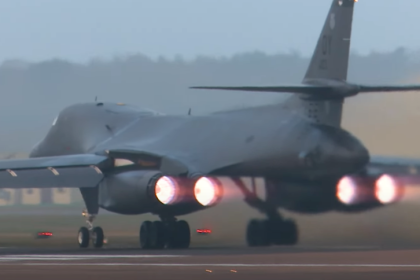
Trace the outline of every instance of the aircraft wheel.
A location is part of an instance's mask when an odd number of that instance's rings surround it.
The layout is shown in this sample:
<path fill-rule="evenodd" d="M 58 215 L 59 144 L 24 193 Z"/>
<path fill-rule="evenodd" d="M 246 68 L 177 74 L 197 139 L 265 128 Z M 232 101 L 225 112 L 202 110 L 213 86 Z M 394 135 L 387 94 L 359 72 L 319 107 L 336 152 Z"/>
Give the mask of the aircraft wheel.
<path fill-rule="evenodd" d="M 95 248 L 102 248 L 104 243 L 104 233 L 102 228 L 100 227 L 94 227 L 92 233 L 92 241 Z"/>
<path fill-rule="evenodd" d="M 144 222 L 143 222 L 140 228 L 140 232 L 139 236 L 140 246 L 142 249 L 151 249 L 151 237 L 152 231 L 151 233 L 152 224 L 150 221 L 146 221 Z"/>
<path fill-rule="evenodd" d="M 248 246 L 253 247 L 259 246 L 258 245 L 258 240 L 257 236 L 258 232 L 258 220 L 254 219 L 252 219 L 248 224 L 246 232 L 246 238 Z"/>
<path fill-rule="evenodd" d="M 246 238 L 248 246 L 253 247 L 268 246 L 270 245 L 269 230 L 269 221 L 265 220 L 252 219 L 249 223 L 247 227 Z"/>
<path fill-rule="evenodd" d="M 160 221 L 155 221 L 151 224 L 150 235 L 150 242 L 151 248 L 156 249 L 163 249 L 165 245 L 165 229 L 164 224 Z"/>
<path fill-rule="evenodd" d="M 190 229 L 189 224 L 185 221 L 181 220 L 176 223 L 176 229 L 177 247 L 180 248 L 185 249 L 189 247 L 190 243 L 190 237 L 191 239 L 190 233 Z"/>
<path fill-rule="evenodd" d="M 82 227 L 79 229 L 78 236 L 78 243 L 80 248 L 87 248 L 89 245 L 90 238 L 90 234 L 88 228 L 84 227 Z"/>
<path fill-rule="evenodd" d="M 167 244 L 169 248 L 180 248 L 184 249 L 189 247 L 190 243 L 190 228 L 187 222 L 182 220 L 174 223 L 169 226 Z"/>
<path fill-rule="evenodd" d="M 286 221 L 273 222 L 271 223 L 270 234 L 270 238 L 272 243 L 276 245 L 296 245 L 298 241 L 298 229 L 296 223 L 292 220 L 284 220 Z"/>
<path fill-rule="evenodd" d="M 287 220 L 282 223 L 282 233 L 284 237 L 283 240 L 283 244 L 286 245 L 295 245 L 298 243 L 299 235 L 298 228 L 296 224 L 293 220 Z"/>

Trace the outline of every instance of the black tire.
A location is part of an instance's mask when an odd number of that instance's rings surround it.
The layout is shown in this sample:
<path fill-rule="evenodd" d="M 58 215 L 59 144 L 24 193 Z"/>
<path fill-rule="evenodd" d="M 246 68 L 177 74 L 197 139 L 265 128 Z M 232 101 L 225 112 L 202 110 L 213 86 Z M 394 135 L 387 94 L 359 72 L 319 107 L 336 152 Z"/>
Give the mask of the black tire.
<path fill-rule="evenodd" d="M 258 226 L 259 234 L 259 246 L 265 247 L 271 245 L 270 232 L 270 224 L 271 224 L 269 220 L 261 220 L 259 223 L 259 228 Z"/>
<path fill-rule="evenodd" d="M 253 247 L 265 246 L 269 246 L 270 244 L 270 237 L 269 235 L 270 225 L 269 221 L 265 220 L 261 220 L 253 219 L 248 224 L 246 237 L 248 246 Z"/>
<path fill-rule="evenodd" d="M 283 221 L 272 221 L 270 224 L 269 234 L 270 238 L 270 242 L 275 245 L 283 245 L 284 243 L 284 238 Z"/>
<path fill-rule="evenodd" d="M 258 222 L 260 222 L 256 219 L 251 219 L 253 220 L 250 220 L 247 226 L 246 235 L 247 245 L 250 247 L 257 247 L 258 245 L 258 241 L 257 236 L 258 232 Z"/>
<path fill-rule="evenodd" d="M 79 229 L 78 236 L 78 243 L 80 248 L 87 248 L 89 245 L 90 239 L 90 235 L 89 231 L 86 227 L 82 227 Z"/>
<path fill-rule="evenodd" d="M 102 228 L 100 227 L 96 227 L 93 229 L 92 236 L 92 242 L 94 247 L 97 248 L 102 248 L 104 243 L 104 233 Z"/>
<path fill-rule="evenodd" d="M 188 223 L 186 221 L 182 220 L 176 223 L 176 232 L 177 248 L 185 249 L 189 247 L 191 238 L 190 228 Z"/>
<path fill-rule="evenodd" d="M 185 221 L 178 221 L 169 225 L 167 232 L 167 247 L 175 249 L 176 248 L 188 248 L 190 244 L 190 228 L 187 222 Z"/>
<path fill-rule="evenodd" d="M 178 243 L 177 236 L 177 222 L 172 222 L 166 226 L 165 231 L 165 235 L 166 247 L 169 248 L 174 249 L 172 248 L 177 248 Z"/>
<path fill-rule="evenodd" d="M 140 246 L 143 249 L 151 249 L 151 228 L 152 224 L 150 221 L 147 221 L 143 222 L 140 228 L 139 236 Z"/>
<path fill-rule="evenodd" d="M 164 224 L 160 221 L 155 221 L 151 224 L 150 237 L 150 244 L 151 248 L 156 249 L 163 249 L 165 246 L 166 237 L 165 234 L 165 229 Z"/>
<path fill-rule="evenodd" d="M 283 245 L 295 245 L 298 243 L 299 235 L 298 228 L 296 224 L 293 220 L 286 220 L 281 224 L 283 239 Z"/>

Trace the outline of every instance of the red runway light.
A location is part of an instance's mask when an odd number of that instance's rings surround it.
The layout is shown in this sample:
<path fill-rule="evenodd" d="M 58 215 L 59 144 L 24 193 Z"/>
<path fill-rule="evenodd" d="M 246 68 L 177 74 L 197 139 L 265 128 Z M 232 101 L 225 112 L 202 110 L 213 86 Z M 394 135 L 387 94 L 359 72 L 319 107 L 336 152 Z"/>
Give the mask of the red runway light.
<path fill-rule="evenodd" d="M 195 231 L 199 234 L 210 234 L 212 231 L 209 229 L 198 229 Z"/>
<path fill-rule="evenodd" d="M 52 237 L 53 235 L 53 233 L 51 232 L 38 232 L 37 235 L 39 238 L 43 238 Z"/>

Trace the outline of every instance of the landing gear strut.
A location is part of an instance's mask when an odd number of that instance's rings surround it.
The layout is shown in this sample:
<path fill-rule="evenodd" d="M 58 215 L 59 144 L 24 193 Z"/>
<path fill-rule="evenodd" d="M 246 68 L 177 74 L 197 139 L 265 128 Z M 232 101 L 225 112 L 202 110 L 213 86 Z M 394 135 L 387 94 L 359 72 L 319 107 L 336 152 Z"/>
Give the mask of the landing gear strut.
<path fill-rule="evenodd" d="M 146 249 L 153 249 L 174 248 L 185 249 L 189 247 L 190 243 L 190 230 L 189 226 L 187 222 L 182 220 L 178 221 L 174 218 L 170 219 L 162 219 L 162 221 L 156 221 L 152 222 L 148 221 L 143 222 L 140 228 L 140 235 L 139 239 L 141 248 Z"/>
<path fill-rule="evenodd" d="M 95 219 L 96 215 L 92 215 L 87 213 L 87 209 L 82 212 L 82 215 L 86 217 L 86 219 L 87 227 L 82 227 L 79 229 L 78 236 L 78 241 L 79 247 L 84 248 L 88 248 L 89 244 L 91 240 L 93 245 L 96 248 L 100 248 L 103 246 L 104 242 L 104 233 L 102 228 L 100 227 L 94 227 L 93 224 L 93 220 Z"/>
<path fill-rule="evenodd" d="M 256 194 L 255 179 L 252 180 L 252 191 L 249 191 L 241 179 L 232 179 L 245 196 L 245 201 L 252 207 L 267 215 L 268 219 L 261 220 L 255 219 L 250 220 L 246 232 L 246 238 L 248 246 L 252 247 L 276 245 L 294 245 L 298 243 L 298 229 L 296 224 L 293 220 L 285 219 L 278 213 L 277 209 L 261 199 Z"/>

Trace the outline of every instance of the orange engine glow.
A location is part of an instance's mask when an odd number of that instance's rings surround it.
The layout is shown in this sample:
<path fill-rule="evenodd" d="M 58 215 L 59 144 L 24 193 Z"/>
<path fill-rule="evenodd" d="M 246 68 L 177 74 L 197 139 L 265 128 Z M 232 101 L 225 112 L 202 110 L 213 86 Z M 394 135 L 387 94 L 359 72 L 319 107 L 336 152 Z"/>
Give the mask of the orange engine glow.
<path fill-rule="evenodd" d="M 337 198 L 343 203 L 347 205 L 350 205 L 356 203 L 357 197 L 357 184 L 351 177 L 347 177 L 347 176 L 342 178 L 339 182 L 337 186 Z"/>
<path fill-rule="evenodd" d="M 166 176 L 162 176 L 156 183 L 155 188 L 155 195 L 158 200 L 163 204 L 167 205 L 173 203 L 176 199 L 179 188 L 178 182 L 174 179 L 170 177 Z"/>
<path fill-rule="evenodd" d="M 203 206 L 211 206 L 218 202 L 221 197 L 221 186 L 217 179 L 210 178 L 206 177 L 200 177 L 196 182 L 194 186 L 194 194 L 195 198 L 197 201 L 199 203 Z"/>
<path fill-rule="evenodd" d="M 375 196 L 378 201 L 383 204 L 389 204 L 397 201 L 401 196 L 401 189 L 396 179 L 395 180 L 392 176 L 385 174 L 378 178 L 378 179 L 375 184 Z"/>

